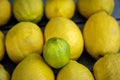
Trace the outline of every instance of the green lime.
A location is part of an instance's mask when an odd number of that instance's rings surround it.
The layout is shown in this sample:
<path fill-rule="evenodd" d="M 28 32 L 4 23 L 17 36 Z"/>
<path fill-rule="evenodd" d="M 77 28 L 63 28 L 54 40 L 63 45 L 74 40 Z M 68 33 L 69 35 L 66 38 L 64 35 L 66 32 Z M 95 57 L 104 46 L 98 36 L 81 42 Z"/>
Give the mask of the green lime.
<path fill-rule="evenodd" d="M 57 69 L 62 67 L 68 63 L 70 58 L 70 47 L 68 43 L 66 43 L 68 42 L 61 38 L 52 37 L 54 38 L 50 38 L 45 44 L 43 51 L 43 56 L 45 60 L 48 64 L 54 68 L 58 68 Z"/>

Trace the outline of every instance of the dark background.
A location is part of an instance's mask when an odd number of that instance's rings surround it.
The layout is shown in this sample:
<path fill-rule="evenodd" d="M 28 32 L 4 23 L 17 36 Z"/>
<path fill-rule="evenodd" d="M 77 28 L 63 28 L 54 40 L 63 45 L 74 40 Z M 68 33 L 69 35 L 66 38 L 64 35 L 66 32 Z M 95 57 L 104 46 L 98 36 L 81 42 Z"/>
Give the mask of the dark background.
<path fill-rule="evenodd" d="M 77 61 L 82 64 L 83 64 L 90 69 L 91 73 L 92 72 L 92 68 L 96 60 L 91 57 L 87 52 L 84 48 L 84 50 L 83 53 Z M 4 65 L 5 68 L 10 74 L 11 75 L 13 71 L 17 64 L 13 63 L 8 57 L 6 52 L 4 59 L 1 61 L 0 62 L 0 63 Z M 77 8 L 74 16 L 72 19 L 79 27 L 81 30 L 82 32 L 82 29 L 86 21 L 86 19 L 79 14 Z M 114 0 L 115 2 L 115 7 L 112 15 L 118 22 L 120 25 L 120 0 Z M 13 14 L 9 22 L 5 26 L 1 27 L 1 29 L 4 33 L 5 35 L 9 29 L 13 27 L 11 26 L 13 26 L 17 23 L 19 22 L 14 18 Z M 43 18 L 38 24 L 43 31 L 46 24 L 48 21 L 48 19 L 44 16 Z M 54 69 L 53 69 L 55 74 L 58 74 L 56 73 L 60 70 Z M 13 1 L 14 0 L 10 0 L 12 6 Z M 76 2 L 78 0 L 74 0 L 76 4 Z M 43 0 L 44 2 L 45 4 L 45 0 Z"/>

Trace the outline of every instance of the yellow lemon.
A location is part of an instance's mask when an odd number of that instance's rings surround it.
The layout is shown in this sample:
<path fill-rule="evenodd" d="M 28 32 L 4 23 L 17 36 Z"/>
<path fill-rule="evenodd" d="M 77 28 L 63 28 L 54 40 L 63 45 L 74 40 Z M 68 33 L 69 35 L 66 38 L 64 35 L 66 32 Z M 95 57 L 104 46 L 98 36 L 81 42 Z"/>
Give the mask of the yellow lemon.
<path fill-rule="evenodd" d="M 59 17 L 72 18 L 74 14 L 75 10 L 75 5 L 74 0 L 47 0 L 45 6 L 45 13 L 48 19 L 50 19 L 54 17 Z"/>
<path fill-rule="evenodd" d="M 66 18 L 60 17 L 55 17 L 57 18 L 52 18 L 47 24 L 45 27 L 44 32 L 45 41 L 47 42 L 47 40 L 53 37 L 58 37 L 62 38 L 67 41 L 70 46 L 70 59 L 75 59 L 75 60 L 79 58 L 82 53 L 83 49 L 84 43 L 83 39 L 82 34 L 78 26 L 71 20 Z"/>
<path fill-rule="evenodd" d="M 45 63 L 42 58 L 43 57 L 39 57 L 41 56 L 37 54 L 32 54 L 28 56 L 22 61 L 17 65 L 12 74 L 11 80 L 55 80 L 54 74 L 51 68 L 46 64 Z"/>
<path fill-rule="evenodd" d="M 88 18 L 93 14 L 99 11 L 104 11 L 108 14 L 111 15 L 113 11 L 114 7 L 114 0 L 78 0 L 77 3 L 78 10 L 80 14 L 87 18 Z"/>
<path fill-rule="evenodd" d="M 16 63 L 20 61 L 26 56 L 32 53 L 40 53 L 38 54 L 42 53 L 43 43 L 43 37 L 41 29 L 35 24 L 31 22 L 21 22 L 19 23 L 14 26 L 7 32 L 5 44 L 6 44 L 6 48 L 8 55 L 12 61 L 16 62 Z"/>
<path fill-rule="evenodd" d="M 5 38 L 4 40 L 4 35 L 2 31 L 0 31 L 0 62 L 3 58 L 5 53 L 5 46 L 4 42 Z"/>
<path fill-rule="evenodd" d="M 85 24 L 83 31 L 84 39 L 85 43 L 85 47 L 89 54 L 96 59 L 98 59 L 100 57 L 105 55 L 106 54 L 117 53 L 119 50 L 119 26 L 117 21 L 111 16 L 110 16 L 106 13 L 102 11 L 103 12 L 99 12 L 91 16 Z"/>
<path fill-rule="evenodd" d="M 119 28 L 119 50 L 120 48 L 120 26 Z"/>
<path fill-rule="evenodd" d="M 19 21 L 29 21 L 37 23 L 42 19 L 43 13 L 43 4 L 42 0 L 14 0 L 13 5 L 13 11 L 15 18 Z"/>
<path fill-rule="evenodd" d="M 3 26 L 8 23 L 9 20 L 11 16 L 11 6 L 9 0 L 0 0 L 0 26 Z"/>
<path fill-rule="evenodd" d="M 0 80 L 10 80 L 10 75 L 7 70 L 6 70 L 2 64 L 0 64 Z"/>
<path fill-rule="evenodd" d="M 46 43 L 43 50 L 43 56 L 45 60 L 48 64 L 54 68 L 58 68 L 57 69 L 62 67 L 68 63 L 70 58 L 70 46 L 69 45 L 64 39 L 55 37 L 54 38 L 50 38 Z"/>
<path fill-rule="evenodd" d="M 94 80 L 94 78 L 92 74 L 89 70 L 88 68 L 81 64 L 76 61 L 74 61 L 70 60 L 68 64 L 66 65 L 61 69 L 60 70 L 57 75 L 57 80 Z"/>
<path fill-rule="evenodd" d="M 94 75 L 96 80 L 120 80 L 120 75 L 119 77 L 120 71 L 120 54 L 112 54 L 110 55 L 106 55 L 98 60 L 94 65 L 93 68 Z"/>

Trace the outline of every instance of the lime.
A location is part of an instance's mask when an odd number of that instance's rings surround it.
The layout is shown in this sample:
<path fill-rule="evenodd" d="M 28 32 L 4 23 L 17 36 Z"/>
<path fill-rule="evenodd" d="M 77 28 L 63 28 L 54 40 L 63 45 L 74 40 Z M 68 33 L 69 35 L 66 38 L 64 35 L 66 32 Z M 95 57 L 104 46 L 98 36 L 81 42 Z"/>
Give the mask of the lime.
<path fill-rule="evenodd" d="M 48 40 L 45 45 L 43 51 L 43 56 L 46 62 L 51 66 L 55 68 L 60 68 L 64 66 L 66 64 L 67 64 L 70 58 L 70 46 L 69 45 L 64 39 L 60 38 L 52 38 Z"/>

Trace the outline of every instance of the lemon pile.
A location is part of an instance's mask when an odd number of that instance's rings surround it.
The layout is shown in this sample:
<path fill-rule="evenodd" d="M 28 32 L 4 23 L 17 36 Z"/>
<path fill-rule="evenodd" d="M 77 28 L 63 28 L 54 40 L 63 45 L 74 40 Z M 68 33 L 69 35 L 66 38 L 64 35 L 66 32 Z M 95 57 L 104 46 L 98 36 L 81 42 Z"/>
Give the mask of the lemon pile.
<path fill-rule="evenodd" d="M 5 69 L 1 64 L 0 67 L 0 72 L 3 71 L 0 75 L 2 75 L 3 80 L 17 80 L 74 80 L 120 80 L 119 73 L 120 73 L 119 68 L 119 64 L 117 65 L 120 61 L 118 52 L 120 47 L 120 30 L 119 25 L 114 17 L 111 16 L 114 9 L 114 0 L 77 0 L 76 4 L 73 0 L 46 0 L 45 5 L 42 0 L 14 0 L 12 5 L 8 0 L 0 0 L 0 27 L 4 27 L 9 21 L 13 10 L 13 15 L 18 22 L 14 25 L 7 31 L 6 35 L 0 30 L 0 61 L 2 61 L 6 52 L 10 60 L 17 64 L 10 77 L 9 73 Z M 95 65 L 93 65 L 93 73 L 84 65 L 76 61 L 82 56 L 84 50 L 86 50 L 90 56 L 94 58 L 96 61 Z M 72 20 L 74 16 L 76 10 L 78 10 L 80 14 L 87 19 L 83 27 L 83 30 L 78 27 L 81 27 Z M 44 17 L 45 16 L 48 20 L 43 29 L 39 25 Z M 59 73 L 55 74 L 53 69 L 57 70 Z M 111 66 L 115 64 L 115 69 Z M 116 75 L 113 74 L 115 70 Z M 106 69 L 103 72 L 102 69 Z M 109 71 L 113 69 L 114 71 Z"/>

